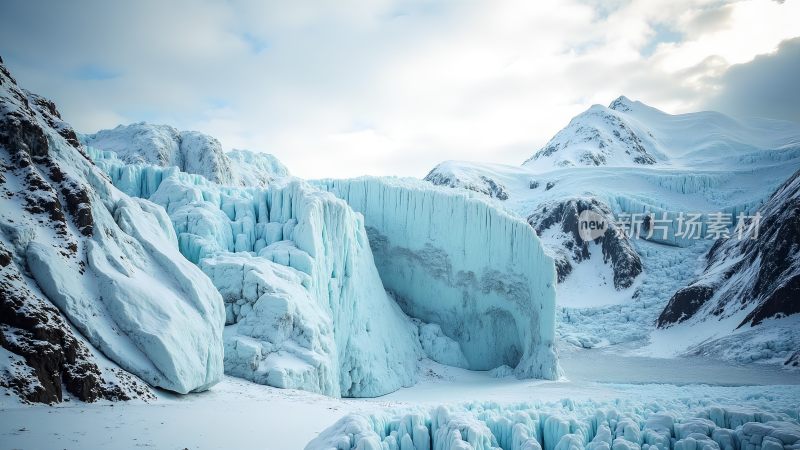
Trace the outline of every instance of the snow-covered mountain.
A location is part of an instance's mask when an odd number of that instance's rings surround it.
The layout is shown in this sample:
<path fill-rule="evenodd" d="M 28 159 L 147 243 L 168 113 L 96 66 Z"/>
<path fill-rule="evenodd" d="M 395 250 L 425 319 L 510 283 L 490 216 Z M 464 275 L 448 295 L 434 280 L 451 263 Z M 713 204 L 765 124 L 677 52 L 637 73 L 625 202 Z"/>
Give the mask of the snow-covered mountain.
<path fill-rule="evenodd" d="M 714 244 L 713 236 L 707 237 L 711 218 L 729 215 L 732 229 L 739 214 L 750 216 L 767 207 L 764 202 L 775 191 L 800 168 L 800 124 L 768 119 L 735 119 L 716 112 L 671 115 L 621 96 L 607 108 L 597 105 L 573 119 L 554 139 L 521 167 L 458 161 L 442 162 L 427 175 L 426 181 L 493 198 L 498 206 L 529 220 L 559 268 L 557 295 L 559 321 L 558 335 L 566 342 L 586 347 L 636 342 L 644 354 L 704 353 L 737 361 L 783 362 L 800 340 L 798 333 L 774 319 L 754 322 L 755 328 L 745 327 L 733 332 L 746 315 L 737 316 L 737 322 L 714 328 L 712 333 L 699 332 L 716 321 L 719 314 L 692 320 L 666 330 L 656 329 L 656 321 L 674 294 L 691 283 L 706 266 L 701 256 Z M 605 238 L 588 243 L 575 236 L 576 215 L 590 205 L 608 224 L 624 225 L 628 233 L 613 233 L 613 243 L 628 268 L 636 268 L 635 260 L 641 261 L 641 270 L 624 271 L 629 288 L 616 282 L 621 275 L 605 247 Z M 743 267 L 758 266 L 763 258 L 752 255 L 786 255 L 778 241 L 762 236 L 748 254 L 708 263 L 719 268 L 740 260 Z M 732 285 L 724 290 L 730 305 L 745 304 L 748 313 L 759 303 L 741 282 L 743 278 L 729 273 Z M 700 219 L 699 240 L 681 236 L 681 220 L 693 213 Z M 704 339 L 729 347 L 729 352 L 715 352 L 697 346 Z M 781 278 L 771 277 L 775 285 L 765 282 L 759 289 L 782 287 Z M 769 263 L 766 267 L 793 267 L 785 261 Z M 711 301 L 701 310 L 700 317 L 712 313 Z M 633 159 L 646 154 L 652 156 L 652 164 Z M 783 214 L 779 222 L 791 223 Z M 638 228 L 630 227 L 638 216 Z M 792 233 L 784 228 L 779 235 Z M 592 154 L 582 161 L 581 154 Z M 776 317 L 771 312 L 762 317 Z"/>
<path fill-rule="evenodd" d="M 523 164 L 535 172 L 545 172 L 560 168 L 587 166 L 642 167 L 655 165 L 696 169 L 707 163 L 718 163 L 722 159 L 736 159 L 763 150 L 789 150 L 795 157 L 800 141 L 796 123 L 764 119 L 735 119 L 713 111 L 674 115 L 668 114 L 622 95 L 608 106 L 594 105 L 574 118 L 546 144 Z"/>
<path fill-rule="evenodd" d="M 272 179 L 289 175 L 288 169 L 272 155 L 244 150 L 235 150 L 225 153 L 219 141 L 211 136 L 195 131 L 179 131 L 168 125 L 162 125 L 140 122 L 128 125 L 120 125 L 113 129 L 99 131 L 93 134 L 79 136 L 80 141 L 88 146 L 114 152 L 120 160 L 127 164 L 146 164 L 164 167 L 174 166 L 185 172 L 200 175 L 211 181 L 224 185 L 265 187 Z"/>

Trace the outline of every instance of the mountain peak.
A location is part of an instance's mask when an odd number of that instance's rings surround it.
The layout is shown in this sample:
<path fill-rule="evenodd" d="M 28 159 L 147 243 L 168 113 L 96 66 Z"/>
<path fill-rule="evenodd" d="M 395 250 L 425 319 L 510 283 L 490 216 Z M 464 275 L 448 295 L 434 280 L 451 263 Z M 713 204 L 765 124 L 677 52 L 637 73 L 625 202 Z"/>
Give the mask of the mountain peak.
<path fill-rule="evenodd" d="M 624 112 L 626 111 L 630 111 L 632 106 L 634 102 L 624 95 L 623 94 L 610 103 L 609 108 L 616 111 L 620 111 Z"/>

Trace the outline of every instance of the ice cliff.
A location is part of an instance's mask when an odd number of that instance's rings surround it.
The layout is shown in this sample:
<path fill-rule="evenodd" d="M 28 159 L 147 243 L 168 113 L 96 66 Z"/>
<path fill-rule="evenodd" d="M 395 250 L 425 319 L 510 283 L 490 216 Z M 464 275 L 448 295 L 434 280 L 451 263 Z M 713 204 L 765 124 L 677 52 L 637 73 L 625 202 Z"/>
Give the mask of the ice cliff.
<path fill-rule="evenodd" d="M 120 188 L 132 195 L 145 197 L 165 208 L 175 228 L 181 253 L 205 272 L 223 296 L 226 311 L 225 364 L 228 373 L 273 386 L 304 389 L 329 395 L 357 397 L 381 395 L 415 383 L 417 360 L 423 356 L 417 329 L 386 292 L 376 270 L 361 217 L 342 201 L 299 180 L 291 178 L 276 180 L 265 189 L 222 187 L 197 175 L 181 172 L 174 168 L 123 164 L 114 153 L 90 149 L 97 162 Z"/>
<path fill-rule="evenodd" d="M 453 190 L 433 187 L 421 181 L 386 178 L 362 178 L 351 180 L 332 180 L 317 182 L 319 186 L 334 193 L 363 215 L 378 270 L 384 283 L 407 314 L 427 322 L 438 324 L 443 332 L 458 343 L 471 369 L 486 370 L 503 365 L 514 367 L 516 376 L 554 379 L 560 376 L 554 346 L 555 271 L 552 259 L 545 254 L 533 230 L 523 221 L 515 218 L 484 201 Z"/>
<path fill-rule="evenodd" d="M 62 383 L 70 394 L 87 401 L 100 398 L 119 399 L 151 395 L 145 385 L 119 368 L 134 374 L 152 385 L 182 393 L 204 390 L 221 379 L 223 373 L 222 334 L 225 314 L 221 297 L 205 275 L 179 254 L 175 232 L 163 209 L 148 201 L 129 197 L 115 188 L 87 156 L 73 129 L 62 120 L 53 102 L 20 89 L 5 67 L 0 64 L 0 192 L 0 275 L 2 332 L 0 344 L 16 363 L 0 369 L 0 382 L 27 400 L 51 402 L 63 400 Z M 114 363 L 107 363 L 94 355 L 99 350 Z"/>

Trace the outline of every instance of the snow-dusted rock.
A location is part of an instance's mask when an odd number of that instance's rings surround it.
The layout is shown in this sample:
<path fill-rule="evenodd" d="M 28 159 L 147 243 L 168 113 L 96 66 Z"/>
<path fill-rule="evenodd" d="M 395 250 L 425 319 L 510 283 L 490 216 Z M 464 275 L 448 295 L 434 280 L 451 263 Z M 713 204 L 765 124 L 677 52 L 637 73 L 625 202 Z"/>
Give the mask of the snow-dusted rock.
<path fill-rule="evenodd" d="M 626 233 L 619 229 L 614 215 L 608 206 L 594 198 L 569 198 L 562 201 L 554 201 L 541 204 L 527 219 L 553 257 L 556 265 L 559 282 L 563 282 L 572 271 L 574 264 L 579 264 L 591 257 L 590 245 L 599 245 L 601 249 L 603 263 L 610 265 L 613 270 L 613 285 L 618 290 L 630 287 L 642 271 L 641 260 Z M 579 216 L 586 211 L 590 211 L 598 218 L 604 220 L 605 232 L 592 241 L 586 241 L 582 238 L 579 226 Z"/>
<path fill-rule="evenodd" d="M 438 165 L 427 174 L 424 180 L 438 186 L 445 186 L 453 188 L 461 188 L 484 194 L 491 198 L 495 198 L 499 200 L 507 200 L 509 195 L 505 186 L 486 175 L 479 175 L 470 178 L 469 174 L 458 171 L 458 166 L 446 162 Z"/>
<path fill-rule="evenodd" d="M 759 224 L 753 220 L 742 225 L 742 236 L 734 231 L 729 238 L 717 241 L 706 256 L 707 263 L 703 274 L 689 285 L 675 293 L 658 319 L 658 326 L 665 327 L 691 319 L 700 320 L 715 317 L 728 317 L 742 312 L 747 313 L 737 326 L 757 325 L 768 319 L 785 317 L 800 312 L 800 304 L 797 300 L 800 295 L 800 197 L 800 170 L 775 192 L 759 210 Z"/>
<path fill-rule="evenodd" d="M 82 337 L 77 336 L 50 304 L 57 306 L 88 342 L 119 366 L 154 385 L 182 393 L 205 389 L 222 377 L 222 333 L 224 317 L 223 303 L 206 276 L 178 253 L 176 236 L 163 209 L 149 202 L 131 198 L 116 190 L 79 145 L 75 132 L 61 120 L 53 103 L 19 89 L 4 67 L 0 66 L 0 156 L 3 165 L 0 219 L 5 259 L 6 289 L 14 289 L 15 295 L 3 296 L 3 320 L 10 320 L 0 344 L 10 352 L 24 356 L 43 389 L 21 387 L 22 397 L 37 401 L 60 401 L 62 380 L 68 391 L 82 399 L 111 398 L 123 399 L 146 394 L 140 383 L 117 368 L 99 368 Z"/>
<path fill-rule="evenodd" d="M 421 181 L 366 177 L 358 179 L 321 181 L 319 185 L 347 201 L 350 206 L 364 215 L 376 264 L 386 287 L 391 290 L 404 310 L 411 316 L 440 326 L 444 333 L 459 343 L 471 369 L 486 370 L 505 364 L 514 367 L 518 377 L 558 378 L 559 372 L 554 346 L 554 330 L 555 272 L 552 259 L 545 254 L 539 240 L 528 225 L 484 201 L 453 190 L 433 187 Z"/>

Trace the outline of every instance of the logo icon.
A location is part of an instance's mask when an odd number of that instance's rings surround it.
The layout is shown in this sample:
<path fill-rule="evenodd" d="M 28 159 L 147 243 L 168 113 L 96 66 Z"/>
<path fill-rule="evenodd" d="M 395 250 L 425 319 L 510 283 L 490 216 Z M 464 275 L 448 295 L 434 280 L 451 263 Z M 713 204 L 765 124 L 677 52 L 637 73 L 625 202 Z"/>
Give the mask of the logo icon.
<path fill-rule="evenodd" d="M 591 210 L 583 210 L 578 217 L 578 229 L 579 235 L 584 241 L 589 242 L 594 240 L 604 235 L 609 225 L 607 219 L 598 213 Z"/>

